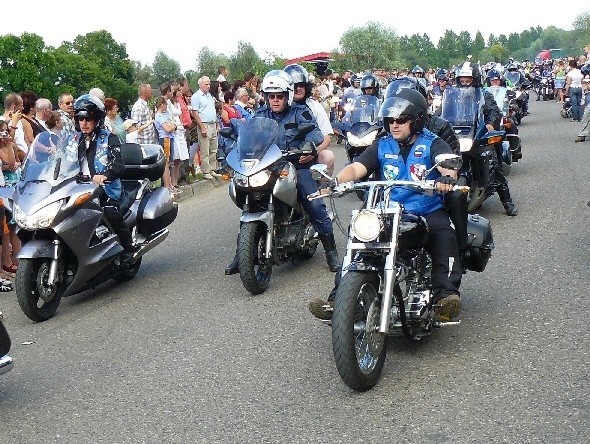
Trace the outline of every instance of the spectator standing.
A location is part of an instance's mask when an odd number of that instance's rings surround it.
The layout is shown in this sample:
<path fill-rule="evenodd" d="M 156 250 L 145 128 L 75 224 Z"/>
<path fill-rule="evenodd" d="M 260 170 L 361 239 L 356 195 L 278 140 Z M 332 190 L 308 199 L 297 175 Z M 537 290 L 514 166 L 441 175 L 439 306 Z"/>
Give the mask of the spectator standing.
<path fill-rule="evenodd" d="M 143 126 L 154 121 L 148 102 L 153 94 L 151 86 L 148 84 L 141 84 L 138 89 L 138 99 L 133 105 L 131 113 L 131 119 L 135 120 L 138 124 L 138 126 Z M 156 130 L 153 125 L 147 125 L 144 130 L 138 133 L 138 143 L 148 144 L 157 143 Z"/>
<path fill-rule="evenodd" d="M 163 185 L 172 192 L 175 191 L 172 189 L 169 163 L 174 140 L 174 133 L 176 128 L 167 110 L 167 99 L 163 96 L 158 96 L 155 103 L 156 108 L 155 119 L 155 127 L 157 131 L 159 139 L 159 144 L 163 147 L 166 160 L 165 170 L 162 179 Z"/>
<path fill-rule="evenodd" d="M 248 102 L 249 98 L 249 95 L 245 87 L 239 87 L 235 92 L 234 97 L 234 101 L 233 105 L 236 110 L 240 113 L 241 117 L 247 120 L 252 118 L 252 108 Z"/>
<path fill-rule="evenodd" d="M 120 142 L 123 143 L 126 141 L 126 132 L 123 126 L 123 120 L 119 114 L 118 100 L 111 98 L 105 98 L 104 103 L 106 113 L 104 123 L 105 127 L 113 134 L 119 137 Z"/>
<path fill-rule="evenodd" d="M 94 96 L 97 97 L 104 105 L 105 99 L 106 101 L 105 94 L 101 88 L 95 87 L 96 88 L 92 88 L 89 92 L 89 94 Z"/>
<path fill-rule="evenodd" d="M 48 130 L 46 122 L 50 117 L 52 112 L 52 106 L 51 101 L 45 98 L 41 98 L 37 100 L 35 106 L 36 110 L 35 119 L 43 128 L 44 130 Z"/>
<path fill-rule="evenodd" d="M 61 93 L 58 98 L 58 104 L 59 110 L 63 124 L 62 137 L 67 137 L 67 136 L 76 132 L 75 126 L 73 118 L 73 105 L 74 101 L 72 95 L 68 93 Z"/>
<path fill-rule="evenodd" d="M 554 85 L 555 83 L 555 88 L 557 92 L 558 99 L 558 103 L 564 103 L 565 100 L 564 95 L 564 91 L 566 80 L 566 76 L 567 70 L 566 72 L 565 62 L 560 59 L 554 68 L 553 72 L 555 76 Z"/>
<path fill-rule="evenodd" d="M 229 127 L 231 118 L 238 119 L 242 118 L 241 113 L 236 109 L 234 105 L 235 101 L 235 95 L 232 91 L 227 91 L 224 95 L 224 102 L 221 113 L 222 126 Z"/>
<path fill-rule="evenodd" d="M 582 85 L 584 101 L 584 111 L 582 119 L 581 127 L 578 135 L 575 140 L 575 142 L 583 142 L 590 139 L 590 75 L 586 75 L 582 81 Z"/>
<path fill-rule="evenodd" d="M 226 66 L 225 66 L 222 65 L 218 67 L 218 75 L 216 79 L 219 83 L 227 82 L 227 77 L 229 74 L 229 72 Z"/>
<path fill-rule="evenodd" d="M 37 95 L 31 91 L 26 91 L 19 93 L 23 101 L 23 119 L 21 122 L 24 135 L 24 141 L 26 144 L 26 148 L 19 140 L 15 138 L 15 141 L 21 150 L 27 153 L 36 135 L 44 130 L 44 127 L 37 122 L 35 117 L 36 111 L 36 103 L 38 99 Z"/>
<path fill-rule="evenodd" d="M 577 62 L 574 60 L 569 60 L 569 66 L 570 68 L 566 76 L 566 81 L 565 92 L 570 98 L 572 114 L 572 118 L 570 121 L 575 122 L 573 121 L 581 122 L 581 116 L 582 112 L 580 104 L 582 97 L 582 82 L 583 76 L 580 70 L 577 66 Z"/>
<path fill-rule="evenodd" d="M 172 149 L 172 169 L 171 180 L 172 188 L 177 194 L 180 190 L 178 184 L 180 177 L 180 170 L 181 162 L 188 160 L 189 156 L 188 147 L 184 127 L 181 121 L 181 117 L 182 111 L 178 99 L 182 94 L 179 83 L 172 83 L 166 93 L 168 109 L 168 113 L 172 119 L 176 127 L 174 134 L 174 141 Z"/>
<path fill-rule="evenodd" d="M 191 98 L 192 116 L 199 128 L 198 141 L 201 154 L 201 169 L 206 179 L 213 179 L 213 175 L 217 175 L 214 170 L 216 169 L 216 158 L 218 146 L 217 129 L 217 116 L 215 108 L 215 100 L 210 92 L 211 82 L 208 76 L 204 76 L 198 79 L 199 90 L 195 92 Z"/>
<path fill-rule="evenodd" d="M 249 94 L 249 98 L 248 103 L 250 103 L 254 112 L 258 109 L 260 105 L 262 100 L 262 96 L 258 92 L 258 86 L 259 82 L 257 76 L 252 72 L 247 72 L 244 77 L 244 86 Z"/>

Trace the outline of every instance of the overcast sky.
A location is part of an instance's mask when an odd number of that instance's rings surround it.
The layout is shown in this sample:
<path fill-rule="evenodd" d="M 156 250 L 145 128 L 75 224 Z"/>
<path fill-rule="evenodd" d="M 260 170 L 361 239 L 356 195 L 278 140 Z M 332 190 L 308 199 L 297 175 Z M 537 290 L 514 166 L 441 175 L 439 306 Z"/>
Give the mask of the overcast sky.
<path fill-rule="evenodd" d="M 59 46 L 62 41 L 72 41 L 76 36 L 103 29 L 107 30 L 119 44 L 125 44 L 130 59 L 151 65 L 158 49 L 180 63 L 182 70 L 196 69 L 196 58 L 201 48 L 206 46 L 214 52 L 230 55 L 236 51 L 238 40 L 252 44 L 259 56 L 265 58 L 270 54 L 291 58 L 318 52 L 328 52 L 338 47 L 339 38 L 350 28 L 364 26 L 370 21 L 379 22 L 395 31 L 397 35 L 428 34 L 435 45 L 446 30 L 470 32 L 473 39 L 478 29 L 487 41 L 489 34 L 504 35 L 538 26 L 545 28 L 551 25 L 570 31 L 576 17 L 590 9 L 575 5 L 559 8 L 554 4 L 549 8 L 522 1 L 503 3 L 480 2 L 472 1 L 469 8 L 459 7 L 460 1 L 416 1 L 394 2 L 390 0 L 380 2 L 294 1 L 261 0 L 249 1 L 224 0 L 211 3 L 193 1 L 185 5 L 183 1 L 149 3 L 140 1 L 124 1 L 102 0 L 89 3 L 64 0 L 57 2 L 35 2 L 25 14 L 18 14 L 1 22 L 0 33 L 21 35 L 24 31 L 42 36 L 46 45 Z M 492 4 L 497 10 L 493 16 L 490 12 L 482 13 L 482 6 L 489 9 Z"/>

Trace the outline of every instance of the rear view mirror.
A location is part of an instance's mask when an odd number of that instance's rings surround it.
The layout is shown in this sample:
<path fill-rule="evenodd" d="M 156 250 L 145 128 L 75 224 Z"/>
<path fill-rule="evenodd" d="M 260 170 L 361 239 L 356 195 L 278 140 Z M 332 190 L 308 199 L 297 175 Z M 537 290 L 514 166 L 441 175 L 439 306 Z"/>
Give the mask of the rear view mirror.
<path fill-rule="evenodd" d="M 447 169 L 454 170 L 459 170 L 462 165 L 462 157 L 454 154 L 440 154 L 435 157 L 436 166 Z"/>

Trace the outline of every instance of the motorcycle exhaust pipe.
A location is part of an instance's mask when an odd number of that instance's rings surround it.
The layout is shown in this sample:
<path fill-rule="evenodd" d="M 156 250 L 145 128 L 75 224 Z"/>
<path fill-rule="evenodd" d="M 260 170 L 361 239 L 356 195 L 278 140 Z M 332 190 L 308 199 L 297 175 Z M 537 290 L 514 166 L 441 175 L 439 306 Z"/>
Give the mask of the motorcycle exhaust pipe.
<path fill-rule="evenodd" d="M 157 233 L 142 243 L 138 245 L 140 249 L 133 255 L 133 259 L 135 259 L 142 256 L 149 251 L 164 241 L 167 237 L 170 231 L 166 229 L 162 231 Z"/>

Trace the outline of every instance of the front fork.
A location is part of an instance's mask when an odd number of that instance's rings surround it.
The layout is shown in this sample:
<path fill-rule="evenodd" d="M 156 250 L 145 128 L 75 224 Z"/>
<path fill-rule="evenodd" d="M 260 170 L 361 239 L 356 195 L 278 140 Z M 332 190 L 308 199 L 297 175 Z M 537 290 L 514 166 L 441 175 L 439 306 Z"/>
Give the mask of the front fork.
<path fill-rule="evenodd" d="M 57 284 L 57 275 L 59 259 L 61 255 L 61 250 L 62 250 L 60 242 L 58 239 L 52 240 L 53 248 L 53 257 L 50 264 L 49 268 L 48 279 L 47 285 L 53 287 Z"/>
<path fill-rule="evenodd" d="M 401 207 L 398 207 L 394 213 L 389 254 L 386 257 L 384 271 L 384 289 L 381 309 L 379 333 L 387 334 L 388 332 L 391 313 L 391 309 L 393 301 L 393 290 L 397 271 L 395 266 L 396 262 L 397 244 L 401 215 Z"/>

